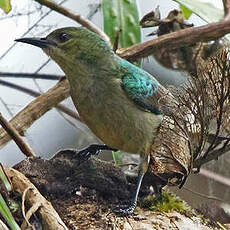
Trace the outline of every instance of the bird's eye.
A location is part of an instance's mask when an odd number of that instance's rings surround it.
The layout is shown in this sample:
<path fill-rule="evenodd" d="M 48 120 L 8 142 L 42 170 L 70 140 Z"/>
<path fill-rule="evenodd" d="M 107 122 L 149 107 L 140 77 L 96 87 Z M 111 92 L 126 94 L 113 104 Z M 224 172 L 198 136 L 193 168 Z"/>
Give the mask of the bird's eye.
<path fill-rule="evenodd" d="M 62 42 L 64 42 L 68 41 L 71 37 L 70 35 L 65 33 L 61 33 L 59 36 L 59 40 Z"/>

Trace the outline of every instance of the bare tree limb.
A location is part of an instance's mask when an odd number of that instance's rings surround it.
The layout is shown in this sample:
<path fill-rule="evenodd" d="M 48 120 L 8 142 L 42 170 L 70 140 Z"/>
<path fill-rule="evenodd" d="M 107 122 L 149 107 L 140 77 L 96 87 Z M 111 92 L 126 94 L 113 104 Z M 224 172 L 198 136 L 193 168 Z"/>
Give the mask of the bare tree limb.
<path fill-rule="evenodd" d="M 47 80 L 60 80 L 61 77 L 63 77 L 63 75 L 45 74 L 33 73 L 21 73 L 5 72 L 0 72 L 0 77 L 5 77 L 22 78 L 38 79 Z"/>
<path fill-rule="evenodd" d="M 20 91 L 30 95 L 34 97 L 37 97 L 41 95 L 42 94 L 38 92 L 30 89 L 23 86 L 18 85 L 10 82 L 5 81 L 0 79 L 0 85 L 6 86 Z M 64 105 L 60 104 L 56 104 L 58 105 L 54 106 L 62 112 L 77 120 L 81 120 L 80 119 L 78 115 L 77 112 L 75 112 L 69 108 Z"/>
<path fill-rule="evenodd" d="M 169 50 L 185 46 L 188 46 L 200 42 L 215 40 L 222 37 L 230 32 L 230 20 L 220 20 L 219 22 L 213 23 L 208 24 L 203 26 L 187 28 L 182 30 L 164 35 L 152 40 L 137 44 L 127 48 L 123 48 L 117 51 L 117 54 L 121 57 L 128 60 L 132 61 L 137 59 L 146 57 L 152 55 L 153 52 L 163 47 Z"/>
<path fill-rule="evenodd" d="M 209 170 L 201 168 L 200 173 L 201 175 L 213 180 L 218 182 L 229 187 L 230 187 L 230 179 L 219 174 L 213 172 Z"/>
<path fill-rule="evenodd" d="M 195 168 L 199 168 L 204 164 L 208 162 L 213 160 L 217 160 L 218 158 L 219 157 L 224 154 L 230 151 L 230 145 L 229 145 L 224 148 L 225 149 L 220 148 L 212 151 L 213 152 L 208 153 L 206 157 L 204 158 L 200 158 L 195 161 L 193 167 Z"/>
<path fill-rule="evenodd" d="M 22 138 L 19 134 L 17 130 L 3 117 L 1 113 L 0 114 L 0 123 L 1 125 L 7 133 L 15 142 L 19 148 L 27 157 L 36 156 L 36 155 L 32 149 Z"/>
<path fill-rule="evenodd" d="M 38 97 L 17 114 L 14 118 L 12 118 L 10 122 L 20 134 L 22 137 L 23 135 L 26 130 L 32 123 L 43 115 L 52 108 L 54 107 L 63 100 L 67 98 L 69 95 L 69 85 L 67 80 L 66 79 L 64 80 L 59 82 L 53 87 L 45 93 L 43 94 Z M 2 129 L 0 129 L 0 146 L 1 146 L 7 143 L 10 139 L 9 135 Z"/>

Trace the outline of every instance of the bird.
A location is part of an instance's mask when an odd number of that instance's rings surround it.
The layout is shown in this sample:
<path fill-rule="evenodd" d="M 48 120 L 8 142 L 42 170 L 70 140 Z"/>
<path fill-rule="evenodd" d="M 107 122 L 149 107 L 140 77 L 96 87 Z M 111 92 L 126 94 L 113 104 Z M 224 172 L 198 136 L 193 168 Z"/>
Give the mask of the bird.
<path fill-rule="evenodd" d="M 48 36 L 40 38 L 33 37 L 16 39 L 15 41 L 29 44 L 40 48 L 58 64 L 65 74 L 69 82 L 70 88 L 70 95 L 81 119 L 105 145 L 99 145 L 93 144 L 79 152 L 82 158 L 98 154 L 102 150 L 111 150 L 115 151 L 120 150 L 128 153 L 139 154 L 140 158 L 136 188 L 128 204 L 120 206 L 113 211 L 122 216 L 127 216 L 133 213 L 136 207 L 139 192 L 144 175 L 147 171 L 150 159 L 150 149 L 156 136 L 161 123 L 163 119 L 163 115 L 156 105 L 154 96 L 159 88 L 160 84 L 152 75 L 124 59 L 120 58 L 100 36 L 84 27 L 64 27 L 53 31 Z"/>

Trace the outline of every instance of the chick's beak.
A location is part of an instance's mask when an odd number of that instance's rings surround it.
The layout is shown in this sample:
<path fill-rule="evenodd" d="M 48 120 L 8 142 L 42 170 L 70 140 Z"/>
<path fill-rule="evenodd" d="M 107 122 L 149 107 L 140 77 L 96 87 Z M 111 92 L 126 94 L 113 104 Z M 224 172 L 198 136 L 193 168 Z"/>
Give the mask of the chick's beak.
<path fill-rule="evenodd" d="M 48 47 L 56 45 L 56 43 L 52 41 L 48 40 L 45 38 L 22 38 L 14 40 L 17 42 L 21 42 L 30 44 L 41 48 L 48 48 Z"/>

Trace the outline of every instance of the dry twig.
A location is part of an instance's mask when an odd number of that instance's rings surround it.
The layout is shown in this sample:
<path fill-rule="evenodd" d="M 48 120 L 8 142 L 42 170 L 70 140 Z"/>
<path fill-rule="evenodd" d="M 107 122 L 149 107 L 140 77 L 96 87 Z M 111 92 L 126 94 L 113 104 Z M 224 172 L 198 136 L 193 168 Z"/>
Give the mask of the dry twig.
<path fill-rule="evenodd" d="M 15 142 L 19 148 L 22 152 L 23 153 L 28 157 L 34 156 L 36 155 L 30 147 L 22 138 L 19 134 L 17 130 L 13 127 L 11 123 L 10 123 L 3 117 L 1 113 L 0 114 L 0 123 L 3 128 L 4 128 L 7 133 Z"/>

